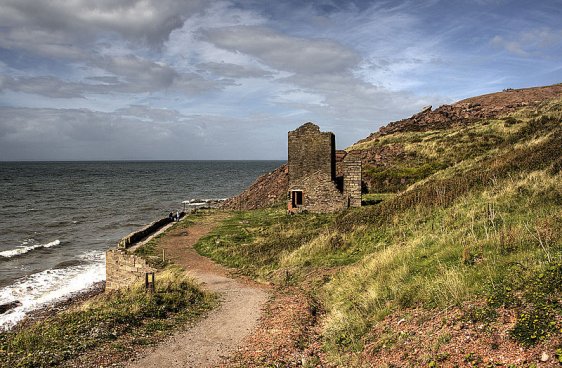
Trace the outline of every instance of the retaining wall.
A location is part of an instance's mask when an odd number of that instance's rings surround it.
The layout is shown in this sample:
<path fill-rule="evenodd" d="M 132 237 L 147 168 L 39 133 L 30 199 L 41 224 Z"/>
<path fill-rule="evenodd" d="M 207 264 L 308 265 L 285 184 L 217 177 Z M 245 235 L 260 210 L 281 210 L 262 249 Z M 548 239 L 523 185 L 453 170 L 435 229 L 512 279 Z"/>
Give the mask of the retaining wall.
<path fill-rule="evenodd" d="M 131 286 L 137 283 L 144 282 L 146 272 L 156 272 L 157 270 L 149 265 L 144 258 L 132 254 L 127 251 L 127 248 L 155 233 L 166 225 L 172 222 L 171 218 L 166 217 L 153 222 L 138 230 L 133 232 L 121 239 L 118 243 L 117 248 L 111 249 L 106 252 L 106 290 L 113 290 Z M 181 218 L 186 214 L 182 212 L 179 217 Z"/>
<path fill-rule="evenodd" d="M 118 249 L 111 249 L 106 252 L 106 290 L 113 290 L 126 287 L 129 287 L 137 283 L 144 282 L 146 272 L 156 272 L 156 269 L 152 267 L 142 258 L 128 253 L 124 250 Z"/>
<path fill-rule="evenodd" d="M 172 222 L 170 218 L 166 217 L 149 224 L 142 228 L 131 233 L 120 240 L 117 246 L 120 249 L 124 249 L 128 248 L 137 242 L 149 236 L 157 231 L 164 226 Z"/>

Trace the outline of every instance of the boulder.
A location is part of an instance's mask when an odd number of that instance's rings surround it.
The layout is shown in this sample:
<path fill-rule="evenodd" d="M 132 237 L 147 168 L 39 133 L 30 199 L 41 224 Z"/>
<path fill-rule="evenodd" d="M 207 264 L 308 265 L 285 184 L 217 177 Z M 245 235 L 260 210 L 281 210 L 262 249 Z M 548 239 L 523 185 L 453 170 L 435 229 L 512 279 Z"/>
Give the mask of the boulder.
<path fill-rule="evenodd" d="M 0 314 L 2 314 L 10 310 L 20 306 L 22 305 L 21 302 L 20 302 L 16 300 L 8 303 L 0 304 Z"/>

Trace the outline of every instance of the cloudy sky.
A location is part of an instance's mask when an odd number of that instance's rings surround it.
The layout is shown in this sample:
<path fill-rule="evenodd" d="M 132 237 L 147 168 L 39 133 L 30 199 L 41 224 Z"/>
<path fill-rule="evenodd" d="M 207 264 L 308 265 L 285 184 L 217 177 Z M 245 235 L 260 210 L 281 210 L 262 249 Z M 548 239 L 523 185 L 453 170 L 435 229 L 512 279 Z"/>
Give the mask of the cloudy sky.
<path fill-rule="evenodd" d="M 478 0 L 377 1 L 233 0 L 0 0 L 0 160 L 213 159 L 286 159 L 286 133 L 307 121 L 317 122 L 323 130 L 335 131 L 338 148 L 344 148 L 388 122 L 410 116 L 426 105 L 438 106 L 470 96 L 512 88 L 562 83 L 562 0 L 540 1 Z"/>

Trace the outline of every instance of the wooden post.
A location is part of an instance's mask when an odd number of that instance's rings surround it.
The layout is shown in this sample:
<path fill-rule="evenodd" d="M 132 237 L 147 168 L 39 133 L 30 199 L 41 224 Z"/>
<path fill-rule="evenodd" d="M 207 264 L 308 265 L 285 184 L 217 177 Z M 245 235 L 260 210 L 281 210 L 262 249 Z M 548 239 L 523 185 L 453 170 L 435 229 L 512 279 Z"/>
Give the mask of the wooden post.
<path fill-rule="evenodd" d="M 145 289 L 151 292 L 154 292 L 155 290 L 155 273 L 153 272 L 146 272 L 145 275 Z"/>
<path fill-rule="evenodd" d="M 165 260 L 165 251 L 166 250 L 162 249 L 162 261 L 164 264 Z"/>

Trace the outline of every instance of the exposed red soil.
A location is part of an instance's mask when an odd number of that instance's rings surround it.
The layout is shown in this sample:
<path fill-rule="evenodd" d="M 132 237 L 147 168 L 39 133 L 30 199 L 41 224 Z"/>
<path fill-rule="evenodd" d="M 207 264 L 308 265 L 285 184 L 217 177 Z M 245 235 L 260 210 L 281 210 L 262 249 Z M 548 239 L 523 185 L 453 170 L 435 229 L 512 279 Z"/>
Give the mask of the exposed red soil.
<path fill-rule="evenodd" d="M 288 185 L 288 166 L 284 164 L 272 172 L 262 175 L 249 187 L 240 194 L 225 201 L 221 207 L 225 209 L 238 210 L 249 210 L 268 207 L 273 204 L 281 202 L 286 198 Z"/>
<path fill-rule="evenodd" d="M 295 288 L 278 288 L 265 306 L 265 310 L 258 327 L 253 334 L 246 339 L 244 343 L 233 356 L 223 361 L 218 367 L 224 368 L 261 367 L 299 367 L 303 366 L 314 367 L 327 366 L 323 361 L 319 330 L 317 323 L 318 313 L 312 301 L 302 290 Z"/>
<path fill-rule="evenodd" d="M 361 143 L 373 140 L 381 136 L 399 132 L 436 130 L 449 128 L 459 125 L 465 125 L 483 119 L 500 117 L 523 107 L 533 107 L 544 101 L 562 97 L 562 83 L 550 86 L 529 88 L 523 89 L 512 89 L 470 98 L 459 101 L 451 105 L 444 105 L 434 110 L 425 110 L 406 119 L 390 123 L 368 137 L 357 142 Z"/>
<path fill-rule="evenodd" d="M 213 310 L 204 318 L 186 331 L 180 331 L 156 346 L 140 353 L 140 357 L 128 363 L 127 367 L 147 368 L 152 367 L 208 367 L 215 366 L 223 356 L 228 356 L 256 327 L 261 314 L 261 310 L 268 297 L 267 288 L 250 280 L 233 278 L 229 270 L 198 254 L 192 246 L 228 215 L 221 213 L 215 213 L 186 229 L 179 227 L 172 228 L 159 243 L 159 248 L 165 250 L 166 255 L 172 262 L 181 266 L 205 289 L 219 294 L 221 301 L 219 307 Z"/>
<path fill-rule="evenodd" d="M 549 340 L 527 348 L 516 342 L 510 337 L 509 332 L 516 320 L 513 310 L 501 308 L 497 310 L 498 316 L 490 322 L 475 322 L 466 317 L 466 313 L 460 308 L 451 308 L 444 311 L 437 311 L 421 309 L 412 309 L 390 315 L 372 329 L 366 338 L 366 346 L 360 357 L 360 366 L 379 367 L 385 366 L 392 367 L 531 367 L 534 363 L 536 367 L 560 367 L 555 350 L 562 345 L 560 333 Z"/>

